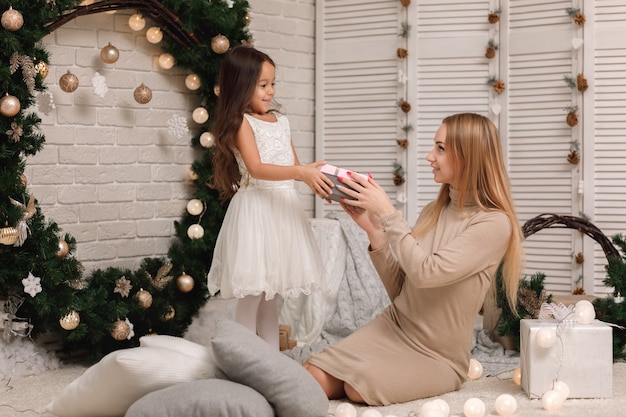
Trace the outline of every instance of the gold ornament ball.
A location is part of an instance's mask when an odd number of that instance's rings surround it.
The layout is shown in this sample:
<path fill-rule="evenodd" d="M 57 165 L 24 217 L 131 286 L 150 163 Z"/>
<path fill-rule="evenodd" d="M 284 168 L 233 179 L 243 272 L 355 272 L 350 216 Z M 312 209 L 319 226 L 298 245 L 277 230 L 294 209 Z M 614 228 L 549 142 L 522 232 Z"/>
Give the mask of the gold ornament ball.
<path fill-rule="evenodd" d="M 22 14 L 18 11 L 11 7 L 3 13 L 0 21 L 4 29 L 11 31 L 16 31 L 20 29 L 23 25 L 24 21 Z"/>
<path fill-rule="evenodd" d="M 138 302 L 139 305 L 144 309 L 149 309 L 152 304 L 153 298 L 151 294 L 147 291 L 142 288 L 136 293 L 135 297 Z"/>
<path fill-rule="evenodd" d="M 134 91 L 134 97 L 136 101 L 140 104 L 146 104 L 151 101 L 152 97 L 152 92 L 150 88 L 146 86 L 142 83 L 141 85 L 137 87 Z"/>
<path fill-rule="evenodd" d="M 110 43 L 108 43 L 108 45 L 102 48 L 100 55 L 101 60 L 105 63 L 108 64 L 112 64 L 116 62 L 119 58 L 119 52 L 118 48 L 117 48 Z"/>
<path fill-rule="evenodd" d="M 58 250 L 55 255 L 59 258 L 63 258 L 68 255 L 69 251 L 69 247 L 66 241 L 65 241 L 61 239 L 58 244 Z"/>
<path fill-rule="evenodd" d="M 175 311 L 173 307 L 169 305 L 166 307 L 167 311 L 167 312 L 161 316 L 161 320 L 164 321 L 168 321 L 175 317 Z"/>
<path fill-rule="evenodd" d="M 18 230 L 14 227 L 4 227 L 0 229 L 0 244 L 11 246 L 15 244 L 19 238 L 19 234 Z"/>
<path fill-rule="evenodd" d="M 223 35 L 219 34 L 212 38 L 211 43 L 211 47 L 214 52 L 218 54 L 222 54 L 228 51 L 229 47 L 230 47 L 230 43 L 227 37 Z"/>
<path fill-rule="evenodd" d="M 48 64 L 44 61 L 39 60 L 35 65 L 36 72 L 39 73 L 42 79 L 45 79 L 49 73 L 49 69 Z"/>
<path fill-rule="evenodd" d="M 80 322 L 80 318 L 79 313 L 74 310 L 71 310 L 70 312 L 59 320 L 60 325 L 63 329 L 68 330 L 73 330 L 77 328 Z"/>
<path fill-rule="evenodd" d="M 16 97 L 7 93 L 7 94 L 0 99 L 0 114 L 7 117 L 12 117 L 18 114 L 21 108 L 20 100 Z"/>
<path fill-rule="evenodd" d="M 185 273 L 182 273 L 177 279 L 176 283 L 178 288 L 181 292 L 186 293 L 190 292 L 194 287 L 195 283 L 194 279 L 189 275 Z"/>
<path fill-rule="evenodd" d="M 113 325 L 111 332 L 111 336 L 117 341 L 121 341 L 125 339 L 129 336 L 131 330 L 129 325 L 123 320 L 117 320 Z"/>
<path fill-rule="evenodd" d="M 65 92 L 70 93 L 74 91 L 78 88 L 79 82 L 77 76 L 73 74 L 68 70 L 67 73 L 62 76 L 59 80 L 59 85 L 61 89 Z"/>

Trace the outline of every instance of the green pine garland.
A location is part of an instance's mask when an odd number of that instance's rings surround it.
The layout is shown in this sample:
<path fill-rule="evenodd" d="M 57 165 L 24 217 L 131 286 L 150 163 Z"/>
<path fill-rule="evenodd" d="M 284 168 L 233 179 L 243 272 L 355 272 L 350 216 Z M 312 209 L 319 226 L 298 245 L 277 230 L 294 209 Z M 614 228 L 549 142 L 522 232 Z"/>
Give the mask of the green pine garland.
<path fill-rule="evenodd" d="M 16 227 L 25 221 L 28 226 L 28 236 L 22 246 L 0 245 L 0 299 L 25 298 L 15 316 L 28 318 L 33 326 L 32 336 L 50 332 L 68 352 L 85 352 L 91 362 L 116 349 L 137 346 L 139 337 L 154 333 L 181 336 L 209 297 L 205 278 L 212 260 L 212 252 L 225 210 L 218 202 L 217 197 L 205 184 L 212 172 L 210 152 L 199 145 L 199 134 L 192 138 L 191 145 L 201 150 L 201 157 L 192 167 L 196 175 L 194 197 L 204 201 L 205 211 L 200 219 L 185 212 L 175 226 L 178 241 L 171 246 L 167 258 L 145 259 L 137 271 L 114 268 L 94 271 L 89 277 L 82 277 L 82 266 L 75 258 L 76 240 L 68 234 L 63 234 L 57 224 L 44 218 L 36 201 L 34 215 L 27 220 L 24 209 L 30 197 L 27 186 L 22 181 L 26 156 L 34 155 L 43 148 L 45 139 L 38 129 L 41 119 L 34 113 L 25 112 L 35 101 L 35 92 L 47 89 L 40 74 L 35 76 L 35 91 L 28 91 L 20 69 L 11 74 L 9 64 L 13 53 L 29 57 L 35 62 L 49 63 L 49 57 L 40 40 L 71 14 L 82 15 L 90 13 L 89 8 L 106 6 L 115 9 L 131 8 L 149 16 L 157 10 L 166 10 L 174 23 L 195 41 L 184 46 L 166 31 L 162 44 L 163 50 L 173 55 L 177 66 L 199 75 L 202 85 L 197 92 L 210 114 L 214 113 L 217 98 L 214 91 L 223 55 L 211 50 L 211 40 L 218 34 L 227 36 L 231 47 L 251 40 L 247 29 L 249 6 L 247 1 L 235 0 L 231 5 L 221 0 L 102 0 L 89 6 L 80 6 L 81 0 L 0 0 L 0 14 L 11 7 L 24 16 L 24 26 L 13 32 L 0 28 L 0 93 L 16 96 L 21 105 L 21 111 L 14 117 L 0 116 L 0 227 Z M 116 321 L 127 319 L 133 326 L 134 338 L 119 340 L 112 338 L 111 331 Z M 41 291 L 33 297 L 25 293 L 22 280 L 30 274 L 41 279 Z M 179 290 L 175 279 L 184 272 L 194 278 L 193 290 L 185 293 Z M 61 328 L 60 320 L 73 311 L 79 313 L 80 321 L 76 328 L 69 330 Z M 187 227 L 199 222 L 205 231 L 203 239 L 190 240 L 187 235 Z M 142 289 L 152 294 L 152 304 L 147 308 L 141 306 L 135 296 Z M 21 125 L 23 132 L 18 142 L 5 133 L 11 129 L 12 123 Z M 167 271 L 163 288 L 154 285 L 153 280 L 165 266 Z M 71 252 L 65 257 L 57 256 L 60 240 L 65 240 Z M 126 295 L 116 289 L 122 277 L 132 286 Z M 210 118 L 200 131 L 210 130 Z"/>

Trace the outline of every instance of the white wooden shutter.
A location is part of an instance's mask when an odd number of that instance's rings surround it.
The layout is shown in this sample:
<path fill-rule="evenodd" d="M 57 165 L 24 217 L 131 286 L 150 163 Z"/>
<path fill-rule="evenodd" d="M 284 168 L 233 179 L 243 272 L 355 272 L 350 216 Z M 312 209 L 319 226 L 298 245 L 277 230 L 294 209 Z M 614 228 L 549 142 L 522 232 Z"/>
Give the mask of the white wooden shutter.
<path fill-rule="evenodd" d="M 507 96 L 507 117 L 502 134 L 508 136 L 509 154 L 509 170 L 512 181 L 512 188 L 520 220 L 524 222 L 544 212 L 580 216 L 578 196 L 579 166 L 570 164 L 567 157 L 572 141 L 577 139 L 576 130 L 566 123 L 567 108 L 575 103 L 582 108 L 580 93 L 565 82 L 566 76 L 575 78 L 580 69 L 572 47 L 573 23 L 565 9 L 572 6 L 571 1 L 555 1 L 547 3 L 540 1 L 510 1 L 504 15 L 508 27 L 506 40 L 508 63 L 504 69 L 508 81 Z M 541 272 L 546 275 L 545 288 L 549 293 L 570 293 L 581 271 L 574 261 L 573 255 L 582 250 L 582 235 L 570 229 L 551 229 L 542 230 L 531 236 L 525 242 L 527 261 L 527 273 Z"/>
<path fill-rule="evenodd" d="M 357 172 L 370 173 L 383 185 L 394 198 L 396 189 L 392 181 L 393 163 L 396 159 L 398 126 L 398 63 L 396 52 L 400 41 L 399 16 L 401 6 L 398 0 L 376 0 L 364 2 L 359 0 L 322 0 L 317 2 L 316 67 L 316 159 L 324 159 L 330 164 Z M 329 205 L 318 199 L 316 205 L 316 217 L 323 217 L 329 210 L 340 210 L 338 203 Z"/>
<path fill-rule="evenodd" d="M 593 98 L 586 107 L 585 119 L 590 121 L 585 126 L 585 135 L 594 146 L 593 153 L 585 154 L 589 159 L 585 167 L 589 177 L 585 176 L 585 203 L 594 209 L 593 221 L 603 232 L 609 238 L 618 233 L 626 234 L 626 25 L 626 0 L 595 0 L 586 11 L 587 19 L 585 26 L 585 44 L 588 60 L 586 71 L 594 74 L 593 83 L 590 88 Z M 610 291 L 602 282 L 606 277 L 604 254 L 596 244 L 593 274 L 594 278 L 594 292 L 599 295 Z M 588 38 L 594 41 L 588 43 Z"/>
<path fill-rule="evenodd" d="M 493 62 L 485 58 L 485 53 L 492 28 L 487 19 L 492 5 L 489 0 L 457 1 L 419 0 L 415 18 L 416 43 L 417 65 L 415 76 L 417 105 L 416 120 L 415 152 L 411 164 L 417 167 L 414 184 L 415 188 L 409 194 L 409 201 L 415 200 L 418 204 L 414 211 L 419 212 L 423 206 L 434 199 L 441 186 L 433 181 L 432 169 L 425 158 L 433 146 L 434 135 L 443 118 L 449 114 L 461 112 L 473 112 L 489 116 L 489 89 L 488 80 L 493 70 Z"/>

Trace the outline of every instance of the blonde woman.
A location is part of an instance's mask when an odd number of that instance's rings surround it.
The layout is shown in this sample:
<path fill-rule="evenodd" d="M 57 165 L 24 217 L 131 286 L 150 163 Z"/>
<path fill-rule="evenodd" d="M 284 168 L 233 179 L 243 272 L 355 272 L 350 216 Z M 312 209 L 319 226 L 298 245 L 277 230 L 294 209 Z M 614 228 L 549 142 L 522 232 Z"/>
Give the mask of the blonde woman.
<path fill-rule="evenodd" d="M 371 178 L 364 180 L 356 175 L 341 179 L 348 187 L 338 188 L 357 200 L 342 203 L 343 210 L 368 234 L 370 256 L 392 302 L 381 315 L 340 342 L 310 357 L 304 365 L 320 384 L 330 399 L 348 397 L 351 401 L 373 405 L 385 405 L 434 396 L 459 389 L 467 377 L 474 324 L 486 296 L 493 287 L 496 271 L 501 263 L 508 301 L 514 309 L 523 260 L 522 234 L 509 191 L 509 182 L 503 159 L 498 131 L 490 120 L 478 114 L 462 113 L 445 118 L 436 133 L 433 148 L 426 158 L 432 168 L 434 180 L 442 185 L 437 199 L 425 207 L 413 229 L 408 226 L 383 189 Z"/>

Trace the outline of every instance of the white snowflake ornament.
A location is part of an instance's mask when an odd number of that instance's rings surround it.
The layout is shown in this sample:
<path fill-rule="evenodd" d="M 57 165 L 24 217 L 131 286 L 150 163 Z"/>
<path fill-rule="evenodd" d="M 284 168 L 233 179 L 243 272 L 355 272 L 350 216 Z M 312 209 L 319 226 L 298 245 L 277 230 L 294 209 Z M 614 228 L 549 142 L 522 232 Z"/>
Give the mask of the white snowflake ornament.
<path fill-rule="evenodd" d="M 129 340 L 133 338 L 135 334 L 134 331 L 134 325 L 130 322 L 128 318 L 125 318 L 125 321 L 127 325 L 128 325 L 130 330 L 128 335 L 127 338 Z"/>
<path fill-rule="evenodd" d="M 168 127 L 168 133 L 173 137 L 177 139 L 181 139 L 186 134 L 189 132 L 186 119 L 179 115 L 174 115 L 167 121 Z"/>
<path fill-rule="evenodd" d="M 46 115 L 48 115 L 55 107 L 54 98 L 51 92 L 47 91 L 37 93 L 37 99 L 36 99 L 39 111 Z"/>
<path fill-rule="evenodd" d="M 22 284 L 24 285 L 24 292 L 28 294 L 33 298 L 42 291 L 41 282 L 41 278 L 34 276 L 30 271 L 28 277 L 22 280 Z"/>
<path fill-rule="evenodd" d="M 108 91 L 108 87 L 106 82 L 106 78 L 97 72 L 92 76 L 91 82 L 95 96 L 96 95 L 102 98 L 104 98 Z"/>

